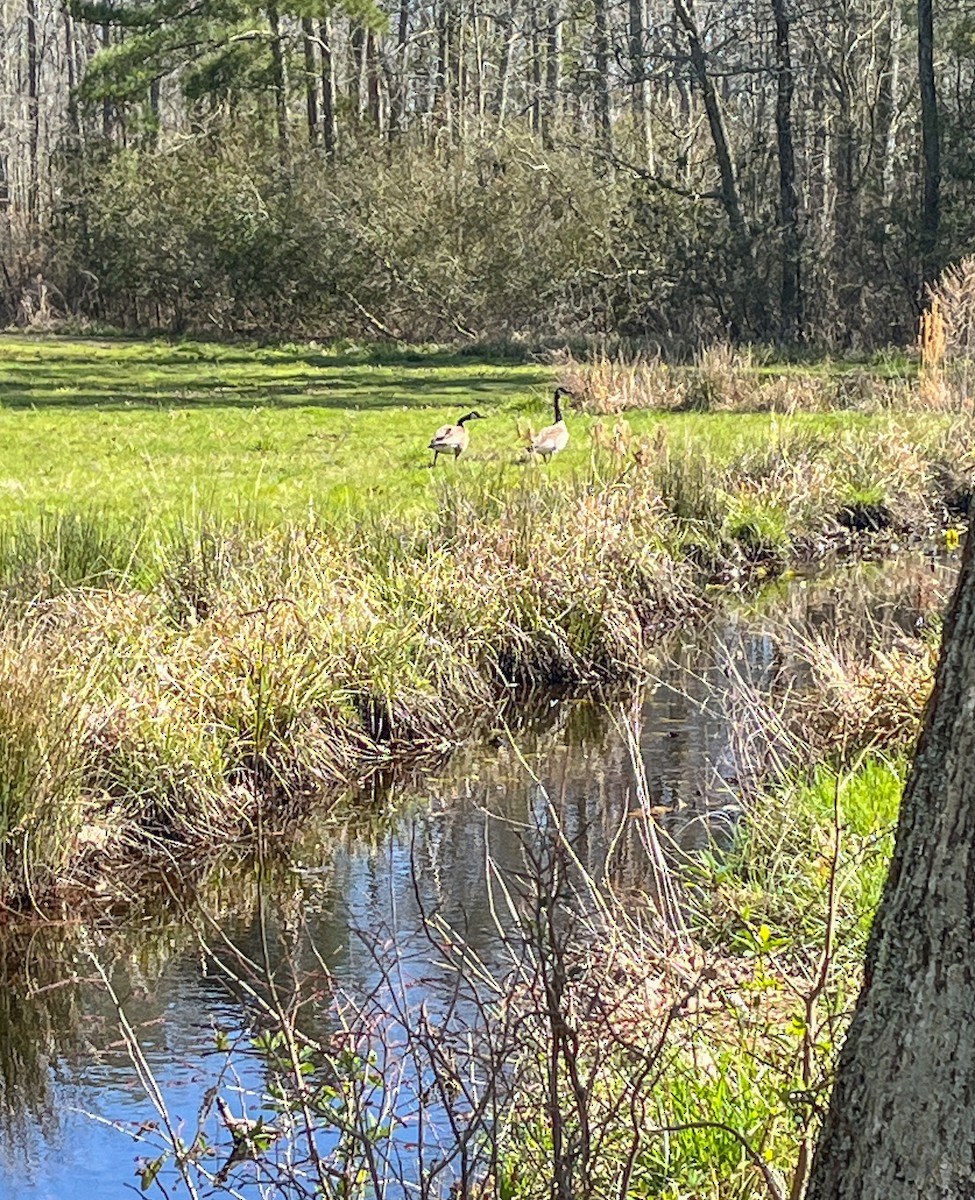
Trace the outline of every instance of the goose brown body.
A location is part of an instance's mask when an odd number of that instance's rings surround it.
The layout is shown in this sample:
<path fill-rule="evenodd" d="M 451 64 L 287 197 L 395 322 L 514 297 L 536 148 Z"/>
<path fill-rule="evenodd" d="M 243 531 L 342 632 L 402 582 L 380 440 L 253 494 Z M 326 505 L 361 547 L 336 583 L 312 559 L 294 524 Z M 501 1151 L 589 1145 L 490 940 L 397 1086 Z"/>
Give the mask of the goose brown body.
<path fill-rule="evenodd" d="M 429 448 L 434 451 L 433 466 L 435 467 L 439 453 L 451 454 L 456 458 L 466 449 L 469 443 L 469 432 L 465 427 L 465 423 L 472 419 L 483 419 L 478 412 L 472 411 L 464 416 L 455 424 L 447 424 L 440 427 L 434 435 L 429 444 Z"/>
<path fill-rule="evenodd" d="M 569 432 L 562 415 L 560 400 L 562 396 L 572 395 L 565 388 L 557 388 L 554 395 L 554 412 L 555 422 L 539 431 L 532 440 L 531 451 L 549 461 L 552 455 L 564 449 L 569 441 Z"/>

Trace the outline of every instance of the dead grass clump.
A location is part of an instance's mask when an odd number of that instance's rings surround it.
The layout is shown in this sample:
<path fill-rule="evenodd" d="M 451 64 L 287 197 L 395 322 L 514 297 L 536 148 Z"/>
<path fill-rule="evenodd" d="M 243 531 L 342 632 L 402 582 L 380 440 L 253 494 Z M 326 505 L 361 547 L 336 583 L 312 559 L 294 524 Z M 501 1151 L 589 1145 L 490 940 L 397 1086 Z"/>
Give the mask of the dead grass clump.
<path fill-rule="evenodd" d="M 601 354 L 586 362 L 579 362 L 570 355 L 565 356 L 559 366 L 559 383 L 573 394 L 577 406 L 583 411 L 599 415 L 611 415 L 634 409 L 647 408 L 679 410 L 686 406 L 686 389 L 680 374 L 657 357 L 638 357 L 631 360 Z"/>
<path fill-rule="evenodd" d="M 938 647 L 928 638 L 874 633 L 872 640 L 812 633 L 791 620 L 774 631 L 781 663 L 770 693 L 762 690 L 751 679 L 731 675 L 734 685 L 729 702 L 734 708 L 740 772 L 757 780 L 780 777 L 791 764 L 836 761 L 844 766 L 864 751 L 894 757 L 911 749 L 919 732 L 924 710 L 933 685 Z"/>
<path fill-rule="evenodd" d="M 866 412 L 900 411 L 907 412 L 917 408 L 917 389 L 913 379 L 906 376 L 883 377 L 865 369 L 840 373 L 833 382 L 833 396 L 823 405 L 824 409 L 845 409 Z"/>
<path fill-rule="evenodd" d="M 946 326 L 939 296 L 933 293 L 928 309 L 921 314 L 919 325 L 918 348 L 920 355 L 919 382 L 919 396 L 924 406 L 938 410 L 949 407 L 951 399 L 943 371 L 946 346 Z"/>
<path fill-rule="evenodd" d="M 903 380 L 889 380 L 872 371 L 854 370 L 835 372 L 788 370 L 773 372 L 765 370 L 748 349 L 741 350 L 724 343 L 702 349 L 691 366 L 671 366 L 657 358 L 638 357 L 630 359 L 600 355 L 581 362 L 566 354 L 559 363 L 559 383 L 573 393 L 581 410 L 603 416 L 648 408 L 664 411 L 755 412 L 798 413 L 853 409 L 871 411 L 915 403 L 914 390 Z"/>
<path fill-rule="evenodd" d="M 970 409 L 973 402 L 973 382 L 975 378 L 975 256 L 969 256 L 945 271 L 935 284 L 928 289 L 929 305 L 919 320 L 918 349 L 920 354 L 919 393 L 923 404 L 934 409 L 959 408 Z"/>
<path fill-rule="evenodd" d="M 725 341 L 704 347 L 697 353 L 693 367 L 689 372 L 689 381 L 687 407 L 699 411 L 738 410 L 750 405 L 754 397 L 755 385 L 752 358 L 748 349 L 738 349 Z"/>
<path fill-rule="evenodd" d="M 857 651 L 854 647 L 832 644 L 823 639 L 809 640 L 801 652 L 812 673 L 813 687 L 809 695 L 797 698 L 788 723 L 821 753 L 855 753 L 866 747 L 891 754 L 910 749 L 918 734 L 923 713 L 932 688 L 938 648 L 928 640 L 904 638 L 891 647 Z"/>
<path fill-rule="evenodd" d="M 10 625 L 0 633 L 0 898 L 33 904 L 43 898 L 77 853 L 84 820 L 83 784 L 86 755 L 81 734 L 91 686 L 83 662 L 67 668 L 63 660 L 63 648 L 29 625 Z"/>
<path fill-rule="evenodd" d="M 666 515 L 650 482 L 636 478 L 619 487 L 558 489 L 525 487 L 499 502 L 490 494 L 453 496 L 451 523 L 463 531 L 450 549 L 452 568 L 439 570 L 432 599 L 453 627 L 465 612 L 472 635 L 471 647 L 483 664 L 491 664 L 507 682 L 559 684 L 636 678 L 644 667 L 646 646 L 679 620 L 700 609 L 699 593 L 686 566 L 675 565 L 659 537 Z"/>

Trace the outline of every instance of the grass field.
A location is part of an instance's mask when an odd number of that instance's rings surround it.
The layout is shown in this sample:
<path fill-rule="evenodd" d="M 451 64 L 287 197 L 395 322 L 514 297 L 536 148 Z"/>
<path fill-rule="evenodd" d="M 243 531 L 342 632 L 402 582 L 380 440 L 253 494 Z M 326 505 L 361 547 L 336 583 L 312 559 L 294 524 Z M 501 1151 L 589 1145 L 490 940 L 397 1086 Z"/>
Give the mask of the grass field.
<path fill-rule="evenodd" d="M 492 478 L 516 480 L 525 466 L 523 429 L 549 424 L 556 370 L 546 365 L 470 357 L 433 350 L 279 348 L 244 349 L 215 344 L 118 341 L 7 336 L 0 339 L 0 518 L 58 511 L 154 516 L 205 512 L 266 520 L 332 518 L 373 506 L 395 515 L 435 507 L 438 478 L 491 473 Z M 672 438 L 724 461 L 763 443 L 784 426 L 829 436 L 886 423 L 886 415 L 851 411 L 783 416 L 764 413 L 657 413 L 646 410 L 627 414 L 634 437 L 667 428 Z M 436 473 L 430 471 L 427 444 L 435 428 L 475 407 L 489 419 L 473 426 L 471 450 L 457 464 L 442 460 Z M 571 446 L 551 467 L 556 477 L 572 477 L 589 471 L 595 417 L 570 410 Z"/>
<path fill-rule="evenodd" d="M 228 515 L 260 513 L 294 518 L 367 500 L 381 491 L 384 504 L 393 509 L 421 502 L 431 487 L 426 474 L 416 474 L 428 461 L 426 444 L 436 426 L 477 404 L 506 419 L 480 428 L 483 455 L 495 455 L 511 432 L 511 414 L 547 388 L 550 372 L 536 367 L 475 362 L 447 356 L 272 350 L 245 351 L 224 346 L 5 338 L 0 345 L 0 397 L 4 440 L 0 513 L 32 514 L 42 509 L 119 510 L 142 514 L 202 510 Z"/>

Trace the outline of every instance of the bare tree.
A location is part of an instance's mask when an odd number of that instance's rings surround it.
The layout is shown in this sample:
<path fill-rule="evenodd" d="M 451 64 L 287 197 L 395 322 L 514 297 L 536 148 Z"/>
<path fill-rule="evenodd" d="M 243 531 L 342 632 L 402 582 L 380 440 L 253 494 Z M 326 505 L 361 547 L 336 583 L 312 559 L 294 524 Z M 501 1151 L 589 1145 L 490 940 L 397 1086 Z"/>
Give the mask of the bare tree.
<path fill-rule="evenodd" d="M 594 98 L 597 138 L 604 155 L 608 157 L 612 152 L 612 138 L 611 105 L 609 71 L 609 55 L 610 51 L 608 5 L 607 0 L 594 0 Z"/>
<path fill-rule="evenodd" d="M 781 298 L 780 327 L 785 341 L 803 341 L 804 329 L 802 302 L 800 250 L 801 246 L 800 211 L 793 136 L 792 111 L 794 84 L 790 37 L 791 23 L 788 0 L 771 0 L 775 22 L 775 37 L 777 88 L 776 103 L 776 124 L 779 166 L 779 207 L 781 248 Z"/>

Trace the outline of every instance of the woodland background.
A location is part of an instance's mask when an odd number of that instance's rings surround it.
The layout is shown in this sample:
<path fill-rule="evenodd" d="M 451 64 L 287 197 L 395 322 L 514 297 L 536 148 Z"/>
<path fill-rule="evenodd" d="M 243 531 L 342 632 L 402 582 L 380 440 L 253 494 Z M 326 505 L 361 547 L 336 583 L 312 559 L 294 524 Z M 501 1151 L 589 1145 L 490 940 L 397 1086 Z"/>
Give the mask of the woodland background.
<path fill-rule="evenodd" d="M 863 349 L 912 339 L 927 280 L 975 246 L 975 3 L 906 5 L 878 0 L 401 0 L 2 0 L 0 37 L 0 320 L 43 328 L 62 324 L 237 336 L 486 341 L 633 338 L 678 356 L 714 339 Z"/>

